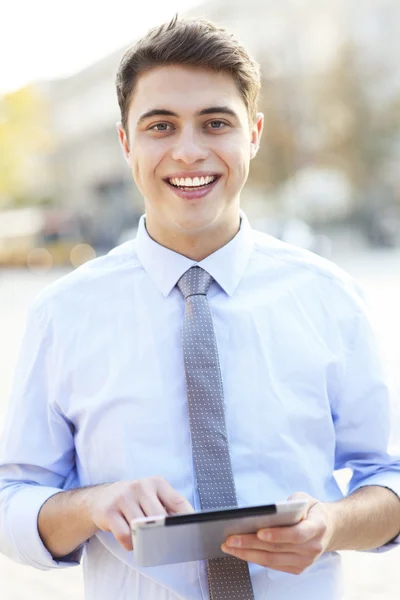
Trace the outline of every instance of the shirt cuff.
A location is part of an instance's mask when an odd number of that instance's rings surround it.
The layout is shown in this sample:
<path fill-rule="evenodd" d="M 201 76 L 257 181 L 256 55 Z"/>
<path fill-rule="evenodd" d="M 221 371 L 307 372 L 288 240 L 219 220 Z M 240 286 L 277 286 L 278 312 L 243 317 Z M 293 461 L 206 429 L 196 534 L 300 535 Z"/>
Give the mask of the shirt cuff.
<path fill-rule="evenodd" d="M 381 475 L 377 474 L 368 478 L 368 480 L 361 483 L 350 490 L 349 493 L 353 493 L 355 491 L 364 487 L 373 486 L 378 486 L 383 487 L 391 491 L 398 497 L 400 502 L 400 484 L 396 485 L 392 482 L 388 482 L 388 475 L 383 474 Z M 400 546 L 400 533 L 396 537 L 385 544 L 377 548 L 369 550 L 363 551 L 370 553 L 383 553 L 391 550 Z"/>
<path fill-rule="evenodd" d="M 60 559 L 55 560 L 42 542 L 38 530 L 38 515 L 43 504 L 52 496 L 62 491 L 61 489 L 34 485 L 26 485 L 13 496 L 9 506 L 8 517 L 8 539 L 10 540 L 17 560 L 42 570 L 54 568 L 62 568 L 79 565 L 83 549 L 83 545 L 67 556 Z"/>

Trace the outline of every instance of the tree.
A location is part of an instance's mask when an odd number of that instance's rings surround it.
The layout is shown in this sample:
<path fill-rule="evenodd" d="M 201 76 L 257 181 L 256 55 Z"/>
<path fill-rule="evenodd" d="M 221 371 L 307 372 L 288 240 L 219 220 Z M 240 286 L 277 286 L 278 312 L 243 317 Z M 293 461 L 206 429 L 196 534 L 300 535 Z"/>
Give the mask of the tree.
<path fill-rule="evenodd" d="M 390 157 L 396 144 L 400 138 L 400 96 L 388 91 L 388 81 L 395 81 L 393 74 L 387 72 L 383 66 L 364 63 L 356 45 L 346 42 L 338 53 L 336 59 L 328 70 L 318 80 L 316 91 L 317 100 L 315 117 L 324 133 L 325 144 L 321 156 L 323 161 L 335 164 L 344 170 L 355 189 L 362 190 L 372 182 L 379 180 L 383 166 Z"/>
<path fill-rule="evenodd" d="M 38 89 L 33 86 L 28 86 L 0 97 L 0 206 L 12 204 L 20 204 L 24 202 L 33 200 L 32 196 L 41 195 L 37 183 L 43 180 L 46 160 L 52 149 L 52 139 L 48 122 L 48 111 L 45 99 Z"/>
<path fill-rule="evenodd" d="M 265 119 L 264 130 L 257 158 L 253 162 L 249 180 L 250 184 L 268 192 L 278 186 L 292 175 L 297 161 L 298 154 L 296 128 L 294 117 L 295 107 L 292 100 L 288 103 L 286 89 L 291 83 L 284 78 L 278 78 L 262 81 L 262 94 L 259 105 L 259 109 L 264 115 Z"/>

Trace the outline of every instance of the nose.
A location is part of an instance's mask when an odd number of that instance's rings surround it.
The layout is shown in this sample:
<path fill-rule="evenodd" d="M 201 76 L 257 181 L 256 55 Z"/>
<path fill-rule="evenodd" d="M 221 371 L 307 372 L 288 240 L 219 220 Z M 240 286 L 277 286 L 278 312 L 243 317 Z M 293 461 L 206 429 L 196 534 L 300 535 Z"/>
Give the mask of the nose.
<path fill-rule="evenodd" d="M 205 160 L 208 155 L 207 147 L 201 142 L 200 135 L 191 127 L 187 127 L 180 132 L 175 145 L 172 151 L 172 157 L 175 161 L 190 164 Z"/>

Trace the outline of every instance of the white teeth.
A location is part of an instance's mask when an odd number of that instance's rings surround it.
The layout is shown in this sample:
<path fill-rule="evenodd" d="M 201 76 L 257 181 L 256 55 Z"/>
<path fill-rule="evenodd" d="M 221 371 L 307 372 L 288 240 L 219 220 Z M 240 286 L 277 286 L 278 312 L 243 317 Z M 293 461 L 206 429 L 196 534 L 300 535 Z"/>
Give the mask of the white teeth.
<path fill-rule="evenodd" d="M 208 176 L 206 177 L 194 177 L 193 179 L 188 177 L 186 178 L 170 178 L 169 180 L 172 185 L 179 187 L 199 187 L 214 182 L 217 176 Z"/>

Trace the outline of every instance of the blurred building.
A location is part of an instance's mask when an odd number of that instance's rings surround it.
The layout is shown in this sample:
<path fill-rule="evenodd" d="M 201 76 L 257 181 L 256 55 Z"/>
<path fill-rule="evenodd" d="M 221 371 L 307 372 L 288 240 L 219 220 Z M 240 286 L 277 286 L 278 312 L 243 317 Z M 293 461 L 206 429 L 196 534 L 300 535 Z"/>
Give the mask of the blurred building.
<path fill-rule="evenodd" d="M 394 66 L 400 77 L 397 58 L 400 48 L 400 10 L 398 0 L 336 0 L 248 0 L 209 0 L 188 12 L 192 16 L 204 16 L 224 25 L 236 33 L 258 58 L 270 59 L 277 72 L 292 70 L 295 75 L 304 68 L 323 68 L 334 56 L 340 43 L 351 39 L 361 46 L 367 61 L 375 63 L 379 60 L 384 64 Z"/>
<path fill-rule="evenodd" d="M 52 161 L 58 205 L 67 206 L 81 215 L 85 236 L 94 245 L 107 247 L 113 245 L 123 229 L 136 223 L 142 202 L 138 192 L 132 181 L 131 172 L 124 159 L 117 135 L 116 124 L 120 118 L 114 82 L 117 65 L 122 54 L 121 50 L 78 73 L 60 81 L 54 86 L 51 94 L 52 118 L 56 147 Z"/>

